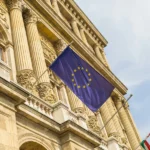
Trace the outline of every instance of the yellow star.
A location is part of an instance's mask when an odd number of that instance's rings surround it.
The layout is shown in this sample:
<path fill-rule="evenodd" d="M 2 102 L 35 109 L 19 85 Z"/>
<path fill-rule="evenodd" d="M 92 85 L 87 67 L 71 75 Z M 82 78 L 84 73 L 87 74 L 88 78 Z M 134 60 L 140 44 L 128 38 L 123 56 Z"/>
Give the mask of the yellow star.
<path fill-rule="evenodd" d="M 86 72 L 88 72 L 88 69 L 86 69 Z"/>
<path fill-rule="evenodd" d="M 91 76 L 90 72 L 88 75 L 89 76 Z"/>
<path fill-rule="evenodd" d="M 83 66 L 81 69 L 84 70 Z"/>
<path fill-rule="evenodd" d="M 92 81 L 92 79 L 89 79 L 89 81 Z"/>
<path fill-rule="evenodd" d="M 74 74 L 71 75 L 74 76 Z"/>
<path fill-rule="evenodd" d="M 73 85 L 76 86 L 76 84 Z"/>
<path fill-rule="evenodd" d="M 87 86 L 91 85 L 89 84 L 88 82 Z"/>
<path fill-rule="evenodd" d="M 77 87 L 80 88 L 80 86 Z"/>
<path fill-rule="evenodd" d="M 79 70 L 82 68 L 78 67 L 78 71 Z"/>
<path fill-rule="evenodd" d="M 86 86 L 83 86 L 83 88 L 86 88 Z"/>
<path fill-rule="evenodd" d="M 75 68 L 74 72 L 78 71 L 76 70 Z"/>
<path fill-rule="evenodd" d="M 72 82 L 74 82 L 74 79 L 72 79 Z"/>

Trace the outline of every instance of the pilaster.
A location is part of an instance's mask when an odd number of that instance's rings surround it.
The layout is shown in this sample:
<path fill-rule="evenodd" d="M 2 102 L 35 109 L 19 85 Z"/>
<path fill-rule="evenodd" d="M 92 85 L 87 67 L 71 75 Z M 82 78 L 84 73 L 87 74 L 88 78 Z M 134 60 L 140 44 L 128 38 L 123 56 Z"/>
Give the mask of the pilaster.
<path fill-rule="evenodd" d="M 111 117 L 108 107 L 106 103 L 104 103 L 100 109 L 100 113 L 102 117 L 104 124 L 108 123 L 107 122 Z M 106 128 L 106 131 L 108 135 L 109 138 L 111 136 L 118 137 L 118 135 L 114 124 L 113 120 L 110 120 L 108 124 L 107 124 L 105 128 Z"/>

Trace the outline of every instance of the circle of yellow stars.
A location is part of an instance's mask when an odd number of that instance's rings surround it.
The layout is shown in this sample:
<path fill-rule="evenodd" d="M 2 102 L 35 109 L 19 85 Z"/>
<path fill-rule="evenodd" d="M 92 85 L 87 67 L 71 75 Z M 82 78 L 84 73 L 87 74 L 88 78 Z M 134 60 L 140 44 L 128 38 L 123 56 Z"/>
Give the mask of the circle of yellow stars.
<path fill-rule="evenodd" d="M 72 79 L 73 85 L 79 89 L 81 88 L 85 89 L 86 87 L 90 86 L 91 80 L 92 82 L 91 73 L 89 73 L 88 69 L 86 69 L 83 67 L 77 67 L 77 69 L 74 69 L 74 73 L 72 73 L 71 77 L 72 75 Z M 76 72 L 78 71 L 82 71 L 81 70 L 86 72 L 89 78 L 88 79 L 88 83 L 82 86 L 76 84 L 74 77 Z"/>

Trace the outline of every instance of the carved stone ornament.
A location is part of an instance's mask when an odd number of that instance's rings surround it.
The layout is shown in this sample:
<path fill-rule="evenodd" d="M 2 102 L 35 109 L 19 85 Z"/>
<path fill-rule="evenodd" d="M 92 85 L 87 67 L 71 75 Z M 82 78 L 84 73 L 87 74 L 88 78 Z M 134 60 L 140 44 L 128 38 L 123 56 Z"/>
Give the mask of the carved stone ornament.
<path fill-rule="evenodd" d="M 47 49 L 44 49 L 44 54 L 47 59 L 52 63 L 56 58 L 57 56 Z"/>
<path fill-rule="evenodd" d="M 17 79 L 18 83 L 24 87 L 29 90 L 33 90 L 34 86 L 33 88 L 33 85 L 36 81 L 35 77 L 32 70 L 30 70 L 26 69 L 28 70 L 23 70 L 18 73 L 17 75 Z"/>
<path fill-rule="evenodd" d="M 27 8 L 25 9 L 24 10 L 23 15 L 25 23 L 26 24 L 33 23 L 37 23 L 38 19 L 38 18 L 33 11 Z"/>
<path fill-rule="evenodd" d="M 4 25 L 6 28 L 7 29 L 9 29 L 9 24 L 8 26 L 5 13 L 0 7 L 0 23 Z"/>
<path fill-rule="evenodd" d="M 79 108 L 75 108 L 73 111 L 78 114 L 82 114 L 83 116 L 84 112 L 84 108 L 82 107 L 77 107 Z"/>
<path fill-rule="evenodd" d="M 46 83 L 41 83 L 37 85 L 37 89 L 39 93 L 40 97 L 51 104 L 53 104 L 57 102 L 57 99 L 55 98 L 53 90 L 50 83 L 48 83 L 44 82 Z"/>
<path fill-rule="evenodd" d="M 56 42 L 55 47 L 58 55 L 60 55 L 67 46 L 66 42 L 64 40 L 60 39 Z"/>
<path fill-rule="evenodd" d="M 119 132 L 114 132 L 108 135 L 109 137 L 113 136 L 114 137 L 119 141 L 121 141 L 121 138 Z"/>
<path fill-rule="evenodd" d="M 8 6 L 9 10 L 16 9 L 20 9 L 21 11 L 22 7 L 22 1 L 20 0 L 6 0 L 6 2 Z"/>
<path fill-rule="evenodd" d="M 127 144 L 127 138 L 126 137 L 122 137 L 121 139 L 123 143 L 123 144 Z"/>
<path fill-rule="evenodd" d="M 98 125 L 98 121 L 96 116 L 90 116 L 87 122 L 87 124 L 89 128 L 90 129 L 94 132 L 99 135 L 103 135 L 101 133 L 100 126 Z"/>

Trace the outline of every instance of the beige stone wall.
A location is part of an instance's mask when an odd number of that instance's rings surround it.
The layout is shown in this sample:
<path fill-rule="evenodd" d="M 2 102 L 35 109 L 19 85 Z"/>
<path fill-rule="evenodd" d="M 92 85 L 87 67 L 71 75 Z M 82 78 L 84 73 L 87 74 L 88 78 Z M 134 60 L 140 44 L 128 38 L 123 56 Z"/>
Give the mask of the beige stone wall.
<path fill-rule="evenodd" d="M 18 139 L 16 123 L 15 111 L 11 110 L 3 105 L 0 104 L 0 150 L 7 150 L 5 149 L 11 150 L 9 149 L 14 150 L 19 150 L 18 143 Z M 0 101 L 2 100 L 2 96 L 0 94 Z"/>

